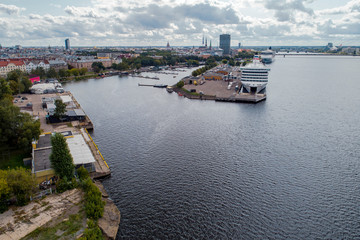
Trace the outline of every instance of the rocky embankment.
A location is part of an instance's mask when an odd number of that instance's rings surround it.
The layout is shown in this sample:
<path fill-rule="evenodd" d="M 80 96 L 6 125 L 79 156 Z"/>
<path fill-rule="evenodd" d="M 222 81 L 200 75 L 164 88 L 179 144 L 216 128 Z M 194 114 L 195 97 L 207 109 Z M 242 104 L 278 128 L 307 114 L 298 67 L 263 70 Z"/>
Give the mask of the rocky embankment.
<path fill-rule="evenodd" d="M 110 198 L 109 200 L 109 196 L 103 186 L 99 181 L 95 181 L 95 184 L 99 189 L 101 191 L 103 200 L 106 202 L 104 209 L 104 212 L 103 217 L 98 220 L 98 225 L 107 239 L 115 239 L 117 234 L 120 222 L 120 216 L 121 218 L 120 212 L 116 206 Z"/>

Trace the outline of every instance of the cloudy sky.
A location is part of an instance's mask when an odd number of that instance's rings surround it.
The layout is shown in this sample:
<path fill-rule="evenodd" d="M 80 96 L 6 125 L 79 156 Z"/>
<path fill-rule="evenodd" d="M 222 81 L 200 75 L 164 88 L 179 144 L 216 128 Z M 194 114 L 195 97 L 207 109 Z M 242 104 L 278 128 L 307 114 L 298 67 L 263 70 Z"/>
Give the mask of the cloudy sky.
<path fill-rule="evenodd" d="M 261 45 L 267 46 L 286 45 L 316 45 L 323 46 L 332 41 L 336 45 L 360 45 L 360 0 L 186 0 L 79 0 L 75 1 L 67 0 L 0 0 L 0 43 L 4 46 L 13 46 L 17 44 L 24 46 L 63 46 L 65 38 L 70 38 L 71 46 L 165 46 L 168 40 L 172 46 L 200 46 L 203 34 L 212 41 L 213 47 L 218 45 L 219 34 L 226 33 L 231 34 L 231 44 L 235 46 L 240 42 L 244 45 L 252 46 Z"/>

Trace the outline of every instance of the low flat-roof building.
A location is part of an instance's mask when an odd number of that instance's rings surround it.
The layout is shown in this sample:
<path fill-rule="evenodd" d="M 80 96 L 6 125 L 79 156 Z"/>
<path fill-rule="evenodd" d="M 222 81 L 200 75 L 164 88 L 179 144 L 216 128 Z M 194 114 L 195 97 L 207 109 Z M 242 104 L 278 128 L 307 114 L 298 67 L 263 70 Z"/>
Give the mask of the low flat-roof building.
<path fill-rule="evenodd" d="M 96 170 L 94 164 L 96 161 L 89 147 L 85 141 L 83 136 L 80 134 L 76 135 L 75 135 L 68 137 L 67 138 L 67 143 L 69 147 L 71 155 L 72 155 L 74 164 L 75 164 L 77 168 L 81 166 L 82 166 L 88 170 L 88 172 L 92 172 Z"/>
<path fill-rule="evenodd" d="M 52 134 L 48 133 L 40 136 L 38 141 L 33 143 L 32 158 L 32 172 L 35 176 L 38 183 L 49 180 L 55 175 L 55 171 L 51 168 L 50 155 L 52 151 L 51 138 Z M 89 173 L 95 171 L 95 165 L 94 165 L 96 161 L 89 147 L 86 143 L 83 136 L 80 134 L 72 135 L 71 131 L 62 133 L 65 137 L 71 154 L 73 158 L 73 162 L 76 168 L 83 166 L 87 169 Z"/>
<path fill-rule="evenodd" d="M 49 158 L 52 150 L 51 139 L 51 134 L 40 135 L 38 142 L 34 143 L 33 142 L 32 159 L 32 172 L 35 176 L 38 183 L 49 180 L 54 176 L 55 176 L 55 172 L 51 167 L 50 159 Z"/>

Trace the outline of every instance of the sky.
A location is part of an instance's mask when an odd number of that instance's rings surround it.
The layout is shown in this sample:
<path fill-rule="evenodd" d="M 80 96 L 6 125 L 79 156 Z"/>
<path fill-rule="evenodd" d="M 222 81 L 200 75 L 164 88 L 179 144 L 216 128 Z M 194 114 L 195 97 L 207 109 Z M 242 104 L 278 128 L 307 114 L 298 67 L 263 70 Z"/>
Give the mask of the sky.
<path fill-rule="evenodd" d="M 166 46 L 167 42 L 172 46 L 200 46 L 204 35 L 213 46 L 218 46 L 220 34 L 226 33 L 231 35 L 231 46 L 237 46 L 239 42 L 244 46 L 324 46 L 331 41 L 334 45 L 355 46 L 360 46 L 360 0 L 186 0 L 79 0 L 75 1 L 67 0 L 0 0 L 0 45 L 5 46 L 21 45 L 26 46 L 64 46 L 64 40 L 69 37 L 71 46 Z"/>

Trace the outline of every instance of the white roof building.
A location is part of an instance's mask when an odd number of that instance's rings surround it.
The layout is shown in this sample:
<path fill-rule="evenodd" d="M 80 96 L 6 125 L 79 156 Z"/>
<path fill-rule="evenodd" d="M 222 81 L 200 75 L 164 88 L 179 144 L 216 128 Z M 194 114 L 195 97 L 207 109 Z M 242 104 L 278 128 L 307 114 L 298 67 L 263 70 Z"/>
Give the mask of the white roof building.
<path fill-rule="evenodd" d="M 68 137 L 66 140 L 71 154 L 73 158 L 73 161 L 75 165 L 83 165 L 95 163 L 95 159 L 89 147 L 86 143 L 82 135 L 78 134 L 79 135 L 73 135 L 72 137 Z"/>

